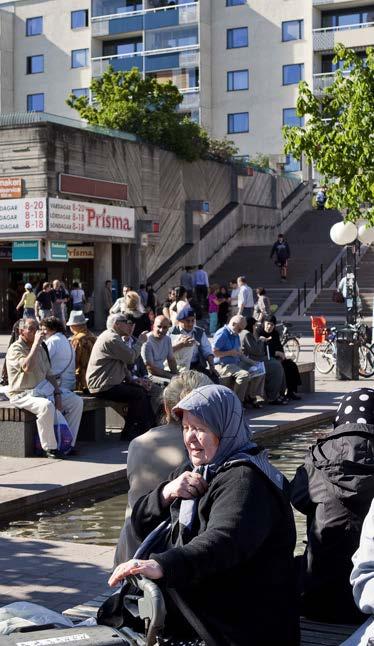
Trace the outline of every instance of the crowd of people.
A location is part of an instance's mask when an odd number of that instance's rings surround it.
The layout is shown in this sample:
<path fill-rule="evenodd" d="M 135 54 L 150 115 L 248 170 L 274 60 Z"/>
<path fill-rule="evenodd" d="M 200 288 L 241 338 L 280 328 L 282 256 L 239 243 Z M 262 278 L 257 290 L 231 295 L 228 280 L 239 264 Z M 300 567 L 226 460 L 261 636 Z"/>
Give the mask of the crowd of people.
<path fill-rule="evenodd" d="M 255 646 L 266 646 L 274 641 L 266 627 L 270 610 L 279 643 L 295 646 L 299 644 L 299 613 L 321 621 L 363 622 L 364 614 L 374 607 L 373 591 L 374 567 L 367 554 L 371 554 L 373 513 L 370 509 L 374 488 L 374 389 L 362 388 L 345 395 L 337 411 L 333 431 L 322 436 L 311 448 L 291 483 L 269 462 L 267 453 L 252 440 L 244 409 L 270 404 L 283 405 L 299 397 L 300 376 L 296 364 L 285 356 L 266 289 L 258 287 L 255 299 L 245 275 L 231 281 L 228 289 L 211 285 L 202 265 L 193 274 L 187 266 L 179 284 L 160 304 L 151 285 L 141 285 L 138 292 L 125 285 L 122 296 L 113 302 L 110 280 L 105 282 L 106 329 L 96 337 L 87 327 L 88 320 L 83 311 L 85 294 L 78 284 L 67 297 L 58 282 L 46 283 L 37 295 L 28 284 L 18 307 L 24 316 L 15 323 L 3 370 L 3 394 L 17 407 L 35 413 L 41 453 L 52 459 L 74 455 L 83 406 L 82 393 L 123 404 L 125 424 L 120 439 L 130 440 L 128 459 L 129 499 L 123 528 L 119 538 L 110 585 L 116 586 L 128 575 L 143 575 L 160 583 L 165 597 L 168 631 L 178 643 L 243 646 L 249 642 Z M 294 558 L 296 533 L 291 503 L 307 517 L 307 544 L 303 558 Z M 70 442 L 62 448 L 56 429 L 56 416 L 65 420 Z M 350 589 L 351 558 L 356 563 L 351 576 L 357 607 Z M 360 548 L 360 533 L 367 513 L 366 528 Z M 72 307 L 68 317 L 66 307 L 68 299 Z"/>

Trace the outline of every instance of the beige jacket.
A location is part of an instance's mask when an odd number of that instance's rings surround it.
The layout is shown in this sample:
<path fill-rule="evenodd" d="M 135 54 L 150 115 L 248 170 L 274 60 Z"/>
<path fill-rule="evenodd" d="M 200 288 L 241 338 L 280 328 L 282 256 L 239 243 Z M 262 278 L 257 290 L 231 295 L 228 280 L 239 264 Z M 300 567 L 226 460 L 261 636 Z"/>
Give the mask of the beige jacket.
<path fill-rule="evenodd" d="M 107 391 L 112 387 L 121 384 L 124 380 L 132 378 L 126 365 L 134 363 L 140 354 L 141 342 L 136 342 L 131 350 L 123 341 L 119 334 L 113 330 L 107 330 L 99 335 L 94 346 L 88 363 L 86 375 L 87 384 L 90 392 L 94 394 Z"/>
<path fill-rule="evenodd" d="M 49 376 L 52 376 L 51 367 L 46 350 L 41 345 L 37 350 L 34 359 L 33 367 L 31 371 L 25 372 L 22 368 L 23 362 L 32 349 L 20 338 L 9 347 L 6 357 L 6 364 L 8 373 L 9 389 L 9 395 L 10 399 L 27 390 L 34 389 L 41 382 Z"/>

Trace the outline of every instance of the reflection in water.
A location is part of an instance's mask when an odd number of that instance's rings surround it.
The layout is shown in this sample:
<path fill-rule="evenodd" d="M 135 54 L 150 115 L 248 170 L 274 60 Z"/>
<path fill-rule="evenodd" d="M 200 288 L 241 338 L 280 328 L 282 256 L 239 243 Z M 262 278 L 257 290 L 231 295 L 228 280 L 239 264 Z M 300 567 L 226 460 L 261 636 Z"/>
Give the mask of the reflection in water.
<path fill-rule="evenodd" d="M 105 499 L 100 500 L 91 496 L 74 501 L 68 501 L 53 508 L 29 515 L 24 519 L 11 522 L 0 531 L 10 536 L 41 540 L 75 541 L 81 543 L 90 543 L 100 545 L 116 545 L 123 522 L 127 500 L 124 484 L 122 489 L 118 487 L 105 492 Z M 305 431 L 288 436 L 262 442 L 269 450 L 270 460 L 291 480 L 297 468 L 303 461 L 307 448 L 312 444 L 323 429 L 312 431 Z M 303 542 L 305 538 L 305 517 L 296 511 L 295 515 L 298 534 L 297 553 L 301 553 L 304 548 Z"/>

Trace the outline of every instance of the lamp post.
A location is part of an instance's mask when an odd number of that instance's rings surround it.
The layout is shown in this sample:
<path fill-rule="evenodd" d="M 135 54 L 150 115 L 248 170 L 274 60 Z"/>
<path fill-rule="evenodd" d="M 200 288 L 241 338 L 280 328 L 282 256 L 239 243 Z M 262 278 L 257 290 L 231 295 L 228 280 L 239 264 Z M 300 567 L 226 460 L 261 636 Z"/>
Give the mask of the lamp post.
<path fill-rule="evenodd" d="M 366 220 L 362 220 L 356 223 L 348 222 L 339 222 L 332 226 L 330 233 L 331 240 L 340 246 L 346 246 L 347 250 L 346 289 L 347 323 L 351 324 L 355 324 L 357 319 L 357 283 L 356 268 L 357 270 L 356 256 L 360 243 L 369 245 L 374 242 L 374 229 Z"/>

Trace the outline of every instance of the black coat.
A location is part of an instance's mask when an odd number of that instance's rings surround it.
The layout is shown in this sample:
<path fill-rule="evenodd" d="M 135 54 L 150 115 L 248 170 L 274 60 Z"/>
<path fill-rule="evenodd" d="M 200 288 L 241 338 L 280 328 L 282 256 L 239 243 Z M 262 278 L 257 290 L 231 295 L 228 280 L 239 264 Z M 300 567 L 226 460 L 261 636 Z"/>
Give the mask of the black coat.
<path fill-rule="evenodd" d="M 190 542 L 180 547 L 173 547 L 178 533 L 178 523 L 175 527 L 166 552 L 150 555 L 159 562 L 165 575 L 160 584 L 176 589 L 180 596 L 198 617 L 212 637 L 214 646 L 269 646 L 275 643 L 290 646 L 299 645 L 299 625 L 294 572 L 293 553 L 295 542 L 295 526 L 291 507 L 285 496 L 261 473 L 247 464 L 239 464 L 223 470 L 213 478 L 205 495 L 200 499 Z M 176 500 L 170 508 L 162 508 L 160 496 L 165 483 L 137 502 L 132 515 L 135 532 L 142 539 L 164 519 L 178 514 L 180 500 Z M 169 481 L 192 467 L 183 465 L 170 476 Z"/>
<path fill-rule="evenodd" d="M 369 509 L 374 493 L 374 426 L 370 425 L 351 423 L 337 427 L 333 432 L 310 448 L 303 466 L 299 467 L 291 484 L 291 499 L 294 506 L 307 516 L 307 524 L 308 544 L 304 555 L 302 569 L 302 591 L 303 609 L 307 615 L 318 620 L 334 621 L 338 622 L 363 621 L 365 617 L 359 613 L 354 603 L 349 578 L 352 568 L 351 557 L 358 547 L 362 523 Z"/>

